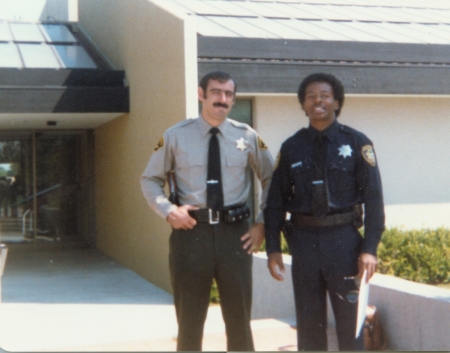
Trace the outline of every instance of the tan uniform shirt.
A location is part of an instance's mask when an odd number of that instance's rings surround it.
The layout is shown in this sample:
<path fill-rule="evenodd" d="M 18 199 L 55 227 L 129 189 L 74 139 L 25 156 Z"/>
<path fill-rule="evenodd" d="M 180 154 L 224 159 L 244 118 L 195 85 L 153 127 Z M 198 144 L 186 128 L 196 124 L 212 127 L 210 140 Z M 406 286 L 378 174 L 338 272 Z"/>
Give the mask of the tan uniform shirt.
<path fill-rule="evenodd" d="M 168 200 L 163 189 L 166 181 L 166 173 L 173 169 L 175 173 L 177 185 L 177 191 L 180 203 L 206 208 L 206 196 L 207 158 L 211 126 L 201 117 L 194 119 L 188 119 L 177 124 L 167 130 L 155 149 L 145 170 L 141 177 L 141 185 L 143 193 L 152 209 L 164 218 L 177 207 Z M 220 133 L 217 134 L 220 143 L 222 178 L 225 206 L 245 203 L 250 191 L 251 181 L 250 166 L 260 181 L 263 190 L 262 195 L 261 210 L 264 209 L 273 168 L 273 159 L 266 146 L 251 127 L 227 118 L 219 127 Z M 257 222 L 263 223 L 263 216 L 261 212 L 257 218 Z"/>

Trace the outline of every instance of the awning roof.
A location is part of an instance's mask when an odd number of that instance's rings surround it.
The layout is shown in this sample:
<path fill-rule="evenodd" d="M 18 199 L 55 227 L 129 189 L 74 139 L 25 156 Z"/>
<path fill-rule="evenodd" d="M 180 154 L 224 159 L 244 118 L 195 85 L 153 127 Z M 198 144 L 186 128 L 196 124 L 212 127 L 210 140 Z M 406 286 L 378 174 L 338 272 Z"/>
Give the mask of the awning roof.
<path fill-rule="evenodd" d="M 25 23 L 0 21 L 0 128 L 19 128 L 24 129 L 48 128 L 47 121 L 57 121 L 55 128 L 93 128 L 124 113 L 129 111 L 129 91 L 125 84 L 125 71 L 112 70 L 81 35 L 73 31 L 71 25 L 59 23 Z M 90 120 L 83 118 L 83 114 L 89 114 Z"/>
<path fill-rule="evenodd" d="M 442 0 L 424 2 L 419 0 L 277 0 L 168 0 L 171 5 L 194 19 L 198 35 L 198 50 L 199 76 L 217 68 L 230 72 L 238 82 L 240 92 L 257 93 L 292 93 L 296 91 L 299 81 L 306 75 L 313 72 L 322 71 L 333 73 L 344 81 L 346 92 L 360 94 L 450 94 L 450 84 L 446 78 L 450 73 L 450 2 Z"/>
<path fill-rule="evenodd" d="M 17 23 L 0 22 L 0 67 L 23 68 L 52 68 L 56 69 L 67 68 L 98 68 L 85 49 L 72 34 L 67 26 L 59 24 Z"/>
<path fill-rule="evenodd" d="M 180 10 L 194 17 L 197 24 L 198 34 L 202 36 L 257 38 L 352 41 L 399 43 L 450 44 L 450 4 L 443 1 L 407 1 L 403 0 L 391 1 L 333 1 L 329 0 L 317 1 L 301 1 L 295 0 L 263 1 L 252 0 L 248 1 L 230 0 L 169 0 Z"/>

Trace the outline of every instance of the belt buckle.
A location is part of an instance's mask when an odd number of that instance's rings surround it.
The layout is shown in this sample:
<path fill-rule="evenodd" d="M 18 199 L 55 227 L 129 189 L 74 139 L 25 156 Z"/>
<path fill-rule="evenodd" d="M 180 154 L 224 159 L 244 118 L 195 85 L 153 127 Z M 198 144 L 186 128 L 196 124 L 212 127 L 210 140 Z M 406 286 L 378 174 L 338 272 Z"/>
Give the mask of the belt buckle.
<path fill-rule="evenodd" d="M 209 215 L 209 224 L 218 224 L 219 222 L 220 214 L 219 216 L 219 211 L 214 212 L 214 215 L 212 209 L 208 209 Z"/>

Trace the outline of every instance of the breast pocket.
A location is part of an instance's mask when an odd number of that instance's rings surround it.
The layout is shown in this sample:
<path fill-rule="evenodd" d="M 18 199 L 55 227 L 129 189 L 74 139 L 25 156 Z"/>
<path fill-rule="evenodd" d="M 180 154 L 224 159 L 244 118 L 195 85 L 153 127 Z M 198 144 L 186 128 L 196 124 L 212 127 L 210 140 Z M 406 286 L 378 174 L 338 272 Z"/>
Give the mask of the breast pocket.
<path fill-rule="evenodd" d="M 223 176 L 228 183 L 229 180 L 229 185 L 237 185 L 241 186 L 245 181 L 246 171 L 248 163 L 248 152 L 244 151 L 233 151 L 226 154 L 226 165 L 224 173 L 223 171 Z"/>
<path fill-rule="evenodd" d="M 195 150 L 191 145 L 190 148 L 179 150 L 175 159 L 175 166 L 177 178 L 177 183 L 180 190 L 180 194 L 182 195 L 184 191 L 189 191 L 189 193 L 194 194 L 206 189 L 206 157 L 205 153 L 199 153 L 200 149 Z"/>
<path fill-rule="evenodd" d="M 237 167 L 244 168 L 247 166 L 248 162 L 248 153 L 244 152 L 238 152 L 228 153 L 226 157 L 227 163 L 227 167 Z"/>
<path fill-rule="evenodd" d="M 332 198 L 336 198 L 338 203 L 345 203 L 350 202 L 355 199 L 356 191 L 355 160 L 352 158 L 347 158 L 340 161 L 333 161 L 329 163 L 328 169 L 328 187 Z"/>
<path fill-rule="evenodd" d="M 311 161 L 305 160 L 307 161 L 299 161 L 291 164 L 291 177 L 293 184 L 294 189 L 293 191 L 296 195 L 305 197 L 311 194 L 313 178 L 313 171 L 314 165 Z"/>
<path fill-rule="evenodd" d="M 177 155 L 175 160 L 176 162 L 176 168 L 179 170 L 193 168 L 201 168 L 205 167 L 206 163 L 205 155 L 202 153 L 196 153 L 194 149 L 194 151 L 185 150 L 181 150 Z"/>

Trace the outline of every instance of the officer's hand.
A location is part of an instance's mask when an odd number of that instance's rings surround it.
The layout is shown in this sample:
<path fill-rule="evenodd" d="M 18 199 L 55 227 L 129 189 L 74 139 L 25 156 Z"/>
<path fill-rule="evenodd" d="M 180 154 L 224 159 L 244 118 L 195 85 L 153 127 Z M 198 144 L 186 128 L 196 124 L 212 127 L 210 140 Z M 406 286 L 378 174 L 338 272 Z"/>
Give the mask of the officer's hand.
<path fill-rule="evenodd" d="M 285 269 L 283 261 L 282 254 L 278 252 L 276 252 L 268 255 L 268 268 L 272 277 L 277 280 L 283 282 L 284 278 L 283 274 L 285 273 Z"/>
<path fill-rule="evenodd" d="M 361 253 L 358 261 L 359 273 L 358 275 L 361 279 L 365 270 L 367 270 L 366 284 L 367 283 L 368 283 L 371 277 L 372 277 L 376 270 L 378 262 L 377 257 L 371 254 L 367 253 Z"/>
<path fill-rule="evenodd" d="M 245 242 L 243 246 L 244 249 L 246 249 L 248 254 L 250 254 L 253 252 L 257 253 L 265 237 L 264 224 L 260 223 L 255 223 L 249 228 L 248 232 L 241 237 L 241 240 Z"/>
<path fill-rule="evenodd" d="M 192 229 L 197 223 L 195 219 L 188 214 L 188 210 L 195 210 L 200 208 L 195 206 L 189 205 L 180 206 L 169 214 L 166 219 L 174 229 Z"/>

